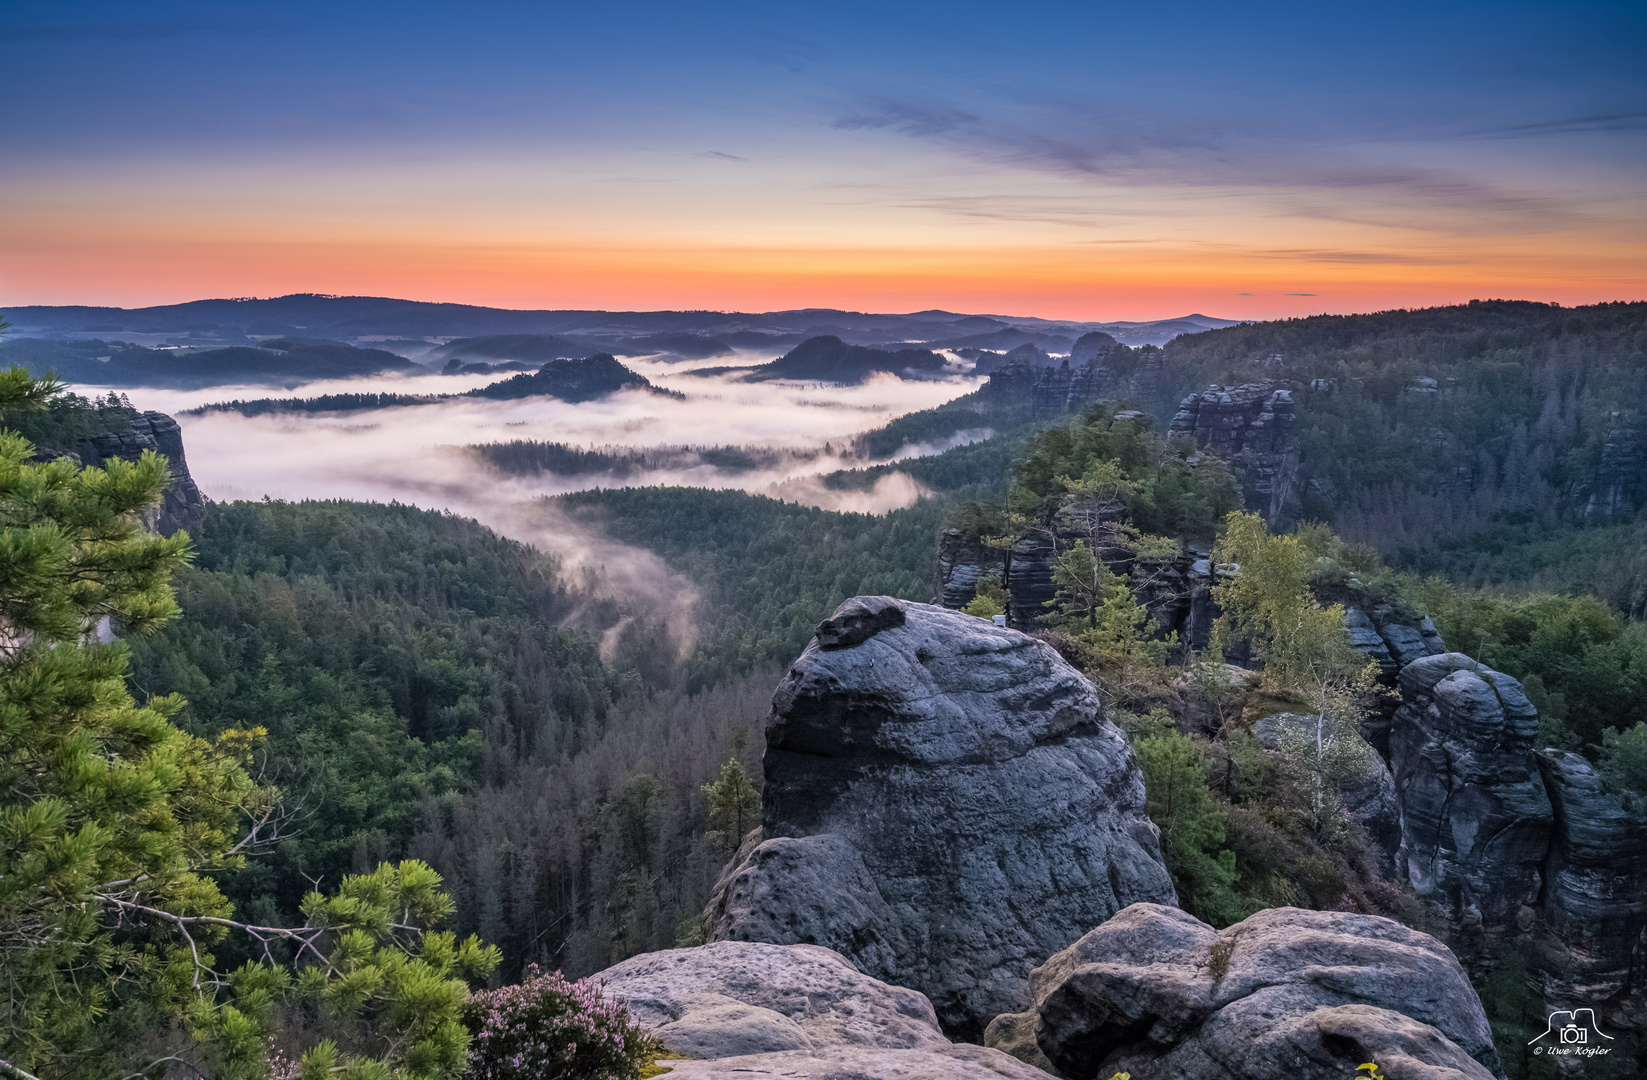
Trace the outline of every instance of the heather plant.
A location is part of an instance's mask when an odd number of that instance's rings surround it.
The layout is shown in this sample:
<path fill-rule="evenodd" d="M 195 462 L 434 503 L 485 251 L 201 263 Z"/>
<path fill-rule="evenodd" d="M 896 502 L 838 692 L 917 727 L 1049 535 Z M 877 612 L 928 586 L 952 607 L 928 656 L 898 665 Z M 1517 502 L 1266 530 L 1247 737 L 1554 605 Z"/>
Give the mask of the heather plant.
<path fill-rule="evenodd" d="M 620 999 L 606 998 L 600 986 L 587 980 L 569 983 L 559 972 L 545 974 L 532 965 L 522 983 L 472 995 L 465 1016 L 471 1035 L 469 1056 L 471 1080 L 636 1080 L 660 1048 L 654 1039 L 630 1022 L 626 1005 Z"/>

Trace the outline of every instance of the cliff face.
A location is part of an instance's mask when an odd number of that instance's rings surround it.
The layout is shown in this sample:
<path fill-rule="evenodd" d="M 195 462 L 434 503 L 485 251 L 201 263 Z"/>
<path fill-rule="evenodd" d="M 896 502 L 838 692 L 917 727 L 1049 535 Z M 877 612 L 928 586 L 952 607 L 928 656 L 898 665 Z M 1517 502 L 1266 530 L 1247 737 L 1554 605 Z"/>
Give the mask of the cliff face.
<path fill-rule="evenodd" d="M 113 458 L 135 460 L 147 449 L 166 456 L 173 479 L 150 526 L 165 534 L 196 525 L 205 509 L 205 500 L 188 470 L 180 426 L 171 416 L 158 412 L 104 406 L 97 409 L 95 426 L 89 433 L 54 437 L 50 434 L 35 440 L 39 457 L 71 456 L 85 466 L 100 467 Z"/>
<path fill-rule="evenodd" d="M 1190 439 L 1228 461 L 1241 483 L 1249 510 L 1261 514 L 1272 526 L 1278 523 L 1298 479 L 1300 445 L 1291 391 L 1270 380 L 1230 387 L 1216 386 L 1184 398 L 1170 426 L 1169 436 Z"/>
<path fill-rule="evenodd" d="M 1586 519 L 1630 518 L 1637 511 L 1647 490 L 1647 447 L 1636 419 L 1629 412 L 1614 412 L 1611 416 L 1592 479 L 1579 493 L 1579 513 Z"/>

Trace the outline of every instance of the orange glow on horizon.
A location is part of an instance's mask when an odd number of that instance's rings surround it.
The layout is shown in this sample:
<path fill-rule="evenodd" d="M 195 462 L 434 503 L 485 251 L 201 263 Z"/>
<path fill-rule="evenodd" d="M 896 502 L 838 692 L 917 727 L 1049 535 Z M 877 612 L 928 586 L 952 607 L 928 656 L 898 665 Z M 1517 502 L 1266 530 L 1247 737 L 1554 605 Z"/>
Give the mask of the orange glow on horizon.
<path fill-rule="evenodd" d="M 1525 238 L 1490 237 L 1355 257 L 1237 242 L 1140 241 L 1109 244 L 993 234 L 964 244 L 953 234 L 902 238 L 898 244 L 820 243 L 815 236 L 789 244 L 713 243 L 691 236 L 659 237 L 574 235 L 507 238 L 497 227 L 397 229 L 368 224 L 347 230 L 277 222 L 132 227 L 128 220 L 32 214 L 0 222 L 9 240 L 0 255 L 0 305 L 69 304 L 133 307 L 225 296 L 274 296 L 300 292 L 382 296 L 514 308 L 635 310 L 690 309 L 761 311 L 815 306 L 870 311 L 950 310 L 1074 320 L 1153 319 L 1198 312 L 1219 317 L 1263 319 L 1446 304 L 1488 297 L 1535 299 L 1572 305 L 1647 296 L 1638 249 L 1619 238 L 1580 232 Z"/>

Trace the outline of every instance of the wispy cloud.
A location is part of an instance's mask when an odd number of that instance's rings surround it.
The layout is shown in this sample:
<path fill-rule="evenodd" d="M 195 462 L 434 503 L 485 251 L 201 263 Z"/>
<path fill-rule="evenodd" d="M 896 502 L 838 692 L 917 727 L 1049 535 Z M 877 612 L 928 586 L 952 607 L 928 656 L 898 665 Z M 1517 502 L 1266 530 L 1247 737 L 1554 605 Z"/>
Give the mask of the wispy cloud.
<path fill-rule="evenodd" d="M 984 120 L 980 116 L 946 104 L 897 99 L 877 96 L 867 100 L 859 112 L 837 119 L 832 125 L 836 130 L 890 129 L 913 137 L 932 136 L 981 126 Z"/>
<path fill-rule="evenodd" d="M 1288 296 L 1305 297 L 1313 297 L 1317 295 L 1315 292 L 1290 292 L 1283 294 Z"/>
<path fill-rule="evenodd" d="M 1465 137 L 1484 138 L 1524 138 L 1575 133 L 1647 130 L 1647 111 L 1638 111 L 1590 115 L 1541 122 L 1484 129 L 1467 133 Z"/>
<path fill-rule="evenodd" d="M 720 159 L 744 163 L 748 163 L 750 159 L 736 155 L 717 150 L 708 150 L 700 153 L 698 156 Z"/>
<path fill-rule="evenodd" d="M 1326 249 L 1248 249 L 1246 253 L 1260 258 L 1283 259 L 1319 263 L 1365 265 L 1448 265 L 1452 260 L 1417 254 L 1388 252 L 1363 252 Z M 1311 294 L 1287 294 L 1292 295 L 1315 295 Z"/>
<path fill-rule="evenodd" d="M 972 160 L 1059 175 L 1103 186 L 1112 193 L 1118 187 L 1148 188 L 1155 199 L 1174 190 L 1212 192 L 1258 200 L 1279 215 L 1457 235 L 1512 232 L 1535 233 L 1584 223 L 1586 214 L 1572 199 L 1551 194 L 1508 189 L 1464 170 L 1366 158 L 1355 151 L 1299 139 L 1280 139 L 1253 128 L 1162 119 L 1097 103 L 1060 101 L 1005 105 L 1013 120 L 986 116 L 940 100 L 869 96 L 832 123 L 836 130 L 886 129 L 913 138 L 933 140 Z M 1026 214 L 1006 199 L 986 210 L 987 200 L 950 199 L 926 199 L 919 205 L 953 214 L 1092 224 L 1103 212 L 1079 209 L 1075 198 L 1054 215 L 1039 207 Z M 1635 122 L 1635 113 L 1575 120 L 1568 124 Z"/>
<path fill-rule="evenodd" d="M 894 203 L 902 208 L 939 210 L 956 216 L 996 220 L 1050 223 L 1083 227 L 1103 227 L 1136 220 L 1136 212 L 1095 205 L 1092 199 L 1079 197 L 984 195 L 980 196 L 942 196 Z"/>

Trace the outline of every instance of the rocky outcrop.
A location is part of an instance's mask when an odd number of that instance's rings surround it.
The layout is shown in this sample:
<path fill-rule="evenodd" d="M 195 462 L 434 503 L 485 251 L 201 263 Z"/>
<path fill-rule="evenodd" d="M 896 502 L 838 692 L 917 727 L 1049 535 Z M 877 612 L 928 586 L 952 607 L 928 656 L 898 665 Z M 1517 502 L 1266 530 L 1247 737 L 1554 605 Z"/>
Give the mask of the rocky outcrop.
<path fill-rule="evenodd" d="M 926 996 L 864 975 L 840 954 L 817 946 L 724 941 L 697 947 L 667 950 L 635 956 L 595 976 L 609 995 L 625 1000 L 633 1020 L 657 1036 L 669 1050 L 695 1058 L 713 1058 L 837 1046 L 856 1046 L 889 1049 L 949 1047 Z"/>
<path fill-rule="evenodd" d="M 1590 1007 L 1604 1020 L 1603 1030 L 1628 1038 L 1636 1053 L 1647 1022 L 1647 988 L 1642 967 L 1647 964 L 1647 808 L 1639 797 L 1607 790 L 1595 769 L 1581 755 L 1546 749 L 1538 754 L 1538 764 L 1555 813 L 1552 841 L 1543 870 L 1544 885 L 1542 919 L 1548 938 L 1541 960 L 1545 994 L 1550 1010 Z"/>
<path fill-rule="evenodd" d="M 1647 468 L 1643 464 L 1647 451 L 1639 427 L 1631 413 L 1619 410 L 1611 414 L 1593 475 L 1580 492 L 1581 514 L 1586 519 L 1629 519 L 1647 499 Z"/>
<path fill-rule="evenodd" d="M 1479 999 L 1458 961 L 1441 942 L 1386 918 L 1288 908 L 1269 909 L 1219 932 L 1176 908 L 1141 903 L 1129 907 L 1035 970 L 1030 979 L 1031 1009 L 991 1023 L 985 1044 L 1027 1050 L 1028 1039 L 1053 1067 L 1070 1080 L 1092 1080 L 1125 1071 L 1152 1080 L 1198 1080 L 1214 1076 L 1237 1080 L 1341 1080 L 1372 1060 L 1389 1076 L 1453 1080 L 1492 1080 L 1498 1061 Z"/>
<path fill-rule="evenodd" d="M 38 439 L 37 452 L 42 457 L 68 456 L 85 466 L 102 467 L 111 459 L 137 460 L 144 451 L 155 451 L 167 459 L 172 478 L 160 506 L 148 524 L 165 535 L 197 525 L 205 509 L 205 500 L 188 470 L 180 426 L 172 416 L 156 411 L 142 412 L 128 406 L 120 407 L 112 402 L 95 408 L 93 429 L 66 442 L 48 437 Z"/>
<path fill-rule="evenodd" d="M 985 545 L 979 537 L 951 527 L 940 538 L 938 564 L 938 595 L 933 602 L 952 609 L 961 609 L 975 598 L 981 580 L 989 576 L 1004 580 L 1004 565 L 1000 552 Z"/>
<path fill-rule="evenodd" d="M 1291 391 L 1270 380 L 1236 386 L 1216 386 L 1184 398 L 1169 427 L 1169 436 L 1190 439 L 1228 461 L 1241 483 L 1249 510 L 1260 514 L 1272 525 L 1279 523 L 1298 478 L 1300 446 Z"/>
<path fill-rule="evenodd" d="M 1553 809 L 1532 751 L 1538 716 L 1517 681 L 1458 653 L 1444 653 L 1410 662 L 1398 677 L 1402 700 L 1389 733 L 1390 763 L 1402 809 L 1402 839 L 1396 865 L 1418 894 L 1458 927 L 1453 944 L 1469 957 L 1491 948 L 1520 925 L 1525 930 L 1539 901 L 1553 823 Z"/>
<path fill-rule="evenodd" d="M 1068 359 L 1072 365 L 1081 365 L 1104 359 L 1120 344 L 1114 337 L 1106 333 L 1094 331 L 1083 335 L 1074 341 Z"/>
<path fill-rule="evenodd" d="M 723 1077 L 729 1080 L 1047 1080 L 1047 1074 L 994 1049 L 973 1045 L 960 1044 L 937 1048 L 910 1050 L 886 1050 L 851 1046 L 829 1047 L 817 1050 L 734 1057 L 708 1061 L 669 1061 L 671 1080 L 704 1080 Z"/>
<path fill-rule="evenodd" d="M 1115 375 L 1099 360 L 1081 363 L 1066 359 L 1056 366 L 1039 363 L 1010 362 L 1011 354 L 989 373 L 989 379 L 983 388 L 984 400 L 992 406 L 1027 410 L 1034 418 L 1049 419 L 1077 412 L 1113 394 L 1116 388 Z"/>
<path fill-rule="evenodd" d="M 778 688 L 767 727 L 762 825 L 723 875 L 704 914 L 707 939 L 819 944 L 834 949 L 874 976 L 927 993 L 947 1033 L 976 1039 L 992 1016 L 1024 1007 L 1030 968 L 1121 908 L 1138 901 L 1176 902 L 1161 858 L 1157 831 L 1145 815 L 1142 777 L 1124 735 L 1105 719 L 1095 688 L 1044 642 L 944 608 L 870 596 L 849 601 L 825 624 Z"/>
<path fill-rule="evenodd" d="M 1365 607 L 1346 604 L 1345 621 L 1351 645 L 1379 665 L 1382 679 L 1392 685 L 1402 668 L 1413 661 L 1446 651 L 1444 642 L 1428 615 L 1417 619 L 1403 618 L 1387 603 Z"/>
<path fill-rule="evenodd" d="M 1608 1046 L 1615 1061 L 1642 1061 L 1638 1033 L 1647 1027 L 1647 809 L 1637 797 L 1608 791 L 1593 767 L 1581 756 L 1552 749 L 1534 750 L 1538 716 L 1517 681 L 1454 652 L 1418 658 L 1400 670 L 1401 703 L 1388 730 L 1389 757 L 1401 813 L 1401 838 L 1395 869 L 1446 924 L 1449 944 L 1475 971 L 1484 972 L 1498 962 L 1506 945 L 1527 951 L 1545 1012 L 1592 1008 L 1615 1041 Z"/>

